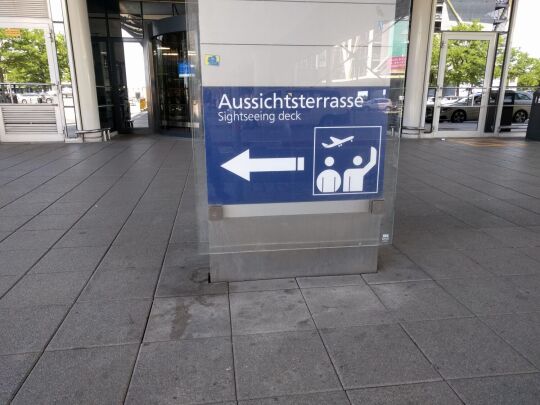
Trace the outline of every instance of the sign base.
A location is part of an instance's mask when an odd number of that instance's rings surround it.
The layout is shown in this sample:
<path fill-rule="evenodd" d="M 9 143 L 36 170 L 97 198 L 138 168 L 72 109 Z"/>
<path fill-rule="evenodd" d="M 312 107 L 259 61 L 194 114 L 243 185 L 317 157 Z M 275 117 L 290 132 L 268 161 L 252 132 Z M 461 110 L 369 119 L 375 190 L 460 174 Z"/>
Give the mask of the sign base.
<path fill-rule="evenodd" d="M 215 254 L 210 256 L 210 277 L 212 282 L 224 281 L 228 282 L 283 278 L 317 276 L 329 276 L 348 275 L 366 273 L 373 273 L 377 271 L 378 253 L 378 246 L 363 247 L 274 251 L 266 251 L 242 253 Z"/>

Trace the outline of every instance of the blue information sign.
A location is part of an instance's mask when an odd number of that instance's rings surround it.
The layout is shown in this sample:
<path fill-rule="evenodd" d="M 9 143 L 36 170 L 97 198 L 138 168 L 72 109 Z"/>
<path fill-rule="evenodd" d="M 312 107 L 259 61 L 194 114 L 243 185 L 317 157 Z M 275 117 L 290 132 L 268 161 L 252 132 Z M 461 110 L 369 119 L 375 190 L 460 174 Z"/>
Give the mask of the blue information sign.
<path fill-rule="evenodd" d="M 193 70 L 189 62 L 185 61 L 182 61 L 178 63 L 178 76 L 181 77 L 189 77 L 193 76 Z"/>
<path fill-rule="evenodd" d="M 215 205 L 372 199 L 382 196 L 385 141 L 387 130 L 387 115 L 376 106 L 370 107 L 364 104 L 364 99 L 370 94 L 384 94 L 385 88 L 316 87 L 305 88 L 251 87 L 205 87 L 203 91 L 208 193 L 209 204 Z"/>

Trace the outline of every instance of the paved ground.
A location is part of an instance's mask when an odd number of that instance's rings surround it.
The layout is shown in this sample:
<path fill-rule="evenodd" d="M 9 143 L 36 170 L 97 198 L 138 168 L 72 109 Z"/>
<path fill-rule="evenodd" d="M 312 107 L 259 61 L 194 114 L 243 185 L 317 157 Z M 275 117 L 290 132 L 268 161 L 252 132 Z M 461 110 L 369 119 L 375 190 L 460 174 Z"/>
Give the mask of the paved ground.
<path fill-rule="evenodd" d="M 539 404 L 540 393 L 540 143 L 508 142 L 403 142 L 394 246 L 381 250 L 379 274 L 328 278 L 306 278 L 210 285 L 206 281 L 206 263 L 194 250 L 193 192 L 189 183 L 190 142 L 171 138 L 146 137 L 103 144 L 69 145 L 0 145 L 0 403 L 29 404 L 127 404 L 279 404 Z"/>

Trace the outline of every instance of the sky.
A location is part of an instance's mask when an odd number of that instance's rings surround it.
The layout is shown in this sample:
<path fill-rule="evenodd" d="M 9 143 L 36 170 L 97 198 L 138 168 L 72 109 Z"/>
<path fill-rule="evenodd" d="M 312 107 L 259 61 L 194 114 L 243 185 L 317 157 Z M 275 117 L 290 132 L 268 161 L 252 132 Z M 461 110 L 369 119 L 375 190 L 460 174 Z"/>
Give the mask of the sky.
<path fill-rule="evenodd" d="M 540 0 L 519 0 L 519 6 L 515 25 L 514 36 L 512 42 L 512 47 L 517 47 L 535 57 L 540 58 L 540 42 L 538 39 L 540 36 L 540 28 L 538 24 L 538 18 L 540 14 Z"/>

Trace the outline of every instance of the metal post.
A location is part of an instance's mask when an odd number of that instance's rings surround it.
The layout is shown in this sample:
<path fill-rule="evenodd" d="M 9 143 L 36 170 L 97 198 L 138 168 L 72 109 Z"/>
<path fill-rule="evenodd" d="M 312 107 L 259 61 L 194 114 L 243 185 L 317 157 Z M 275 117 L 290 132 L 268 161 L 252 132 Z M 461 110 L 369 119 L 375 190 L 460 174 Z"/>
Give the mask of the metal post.
<path fill-rule="evenodd" d="M 494 128 L 494 134 L 500 134 L 500 126 L 503 110 L 507 79 L 511 57 L 511 43 L 519 2 L 519 0 L 512 0 L 511 5 L 511 12 L 509 26 L 506 41 L 505 55 L 501 74 L 497 107 L 497 111 Z"/>

